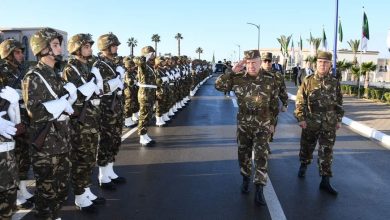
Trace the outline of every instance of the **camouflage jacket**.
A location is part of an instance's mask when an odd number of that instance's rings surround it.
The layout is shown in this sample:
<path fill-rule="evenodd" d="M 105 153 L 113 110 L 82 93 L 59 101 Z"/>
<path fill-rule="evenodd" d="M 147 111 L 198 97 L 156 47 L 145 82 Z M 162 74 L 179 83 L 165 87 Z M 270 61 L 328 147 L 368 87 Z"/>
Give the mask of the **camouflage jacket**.
<path fill-rule="evenodd" d="M 138 83 L 137 76 L 137 71 L 135 70 L 128 69 L 126 68 L 125 74 L 125 78 L 124 83 L 125 81 L 125 87 L 124 92 L 126 96 L 126 98 L 128 97 L 133 99 L 134 98 L 136 97 L 136 94 L 138 90 L 137 81 Z"/>
<path fill-rule="evenodd" d="M 238 120 L 259 123 L 266 125 L 273 122 L 274 118 L 272 116 L 275 110 L 271 105 L 275 102 L 277 87 L 276 81 L 272 73 L 267 72 L 263 70 L 260 70 L 258 76 L 254 77 L 244 72 L 237 73 L 229 72 L 218 77 L 215 83 L 216 89 L 220 91 L 233 91 L 237 97 L 239 110 L 238 115 Z"/>
<path fill-rule="evenodd" d="M 277 100 L 280 99 L 281 103 L 282 101 L 283 106 L 287 107 L 288 103 L 288 96 L 286 87 L 284 79 L 284 77 L 281 73 L 277 71 L 273 71 L 272 73 L 274 74 L 276 82 L 278 89 L 277 97 L 275 106 L 278 107 L 278 103 Z"/>
<path fill-rule="evenodd" d="M 320 79 L 317 73 L 310 75 L 305 78 L 297 93 L 295 115 L 298 121 L 306 121 L 309 119 L 314 119 L 318 121 L 327 122 L 334 124 L 341 121 L 344 114 L 343 106 L 343 98 L 341 93 L 340 84 L 338 80 L 329 74 Z"/>
<path fill-rule="evenodd" d="M 110 60 L 107 58 L 103 56 L 99 56 L 99 57 L 93 65 L 94 66 L 99 69 L 101 75 L 103 80 L 103 93 L 105 94 L 110 93 L 110 88 L 108 82 L 110 80 L 115 78 L 120 74 L 116 72 L 117 65 L 115 63 L 114 65 L 114 60 Z"/>
<path fill-rule="evenodd" d="M 26 74 L 23 80 L 23 99 L 26 105 L 26 108 L 31 122 L 29 130 L 33 141 L 44 128 L 49 121 L 53 119 L 53 115 L 47 111 L 42 103 L 53 100 L 56 98 L 51 94 L 42 80 L 35 72 L 39 73 L 48 83 L 59 98 L 68 93 L 63 87 L 65 83 L 64 81 L 58 73 L 54 72 L 54 69 L 43 63 L 40 62 Z M 46 137 L 44 145 L 41 149 L 33 149 L 35 150 L 39 150 L 41 154 L 52 155 L 69 152 L 69 130 L 68 121 L 57 121 L 55 120 L 51 127 L 49 132 Z"/>
<path fill-rule="evenodd" d="M 144 64 L 138 67 L 137 75 L 138 81 L 140 84 L 149 85 L 156 85 L 156 77 L 155 70 L 146 63 L 144 63 Z M 138 92 L 138 99 L 153 99 L 154 101 L 155 97 L 156 89 L 154 88 L 149 88 L 140 86 Z"/>

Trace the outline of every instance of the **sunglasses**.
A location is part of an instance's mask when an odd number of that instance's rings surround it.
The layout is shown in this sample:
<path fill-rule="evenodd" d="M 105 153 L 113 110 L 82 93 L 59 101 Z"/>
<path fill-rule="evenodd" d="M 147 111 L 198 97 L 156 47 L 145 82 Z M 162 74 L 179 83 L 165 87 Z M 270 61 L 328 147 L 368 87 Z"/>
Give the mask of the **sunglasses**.
<path fill-rule="evenodd" d="M 271 60 L 263 60 L 263 62 L 267 63 L 271 63 Z"/>

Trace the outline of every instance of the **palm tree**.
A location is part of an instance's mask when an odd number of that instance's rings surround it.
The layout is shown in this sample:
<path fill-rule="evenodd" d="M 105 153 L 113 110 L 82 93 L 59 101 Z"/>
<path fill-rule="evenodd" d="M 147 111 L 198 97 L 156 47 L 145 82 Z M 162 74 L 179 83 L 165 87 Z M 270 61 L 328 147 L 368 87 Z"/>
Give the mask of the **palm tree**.
<path fill-rule="evenodd" d="M 353 65 L 353 63 L 345 60 L 345 59 L 341 61 L 337 61 L 336 65 L 337 69 L 337 74 L 339 77 L 340 80 L 342 76 L 342 74 L 343 72 L 349 70 Z"/>
<path fill-rule="evenodd" d="M 368 62 L 363 62 L 361 65 L 361 74 L 365 76 L 364 89 L 364 97 L 367 98 L 368 98 L 368 94 L 369 78 L 369 74 L 371 71 L 375 71 L 377 67 L 372 61 Z"/>
<path fill-rule="evenodd" d="M 319 47 L 321 44 L 322 39 L 320 38 L 313 38 L 312 40 L 312 44 L 314 45 L 315 52 L 314 50 L 315 54 L 316 57 Z"/>
<path fill-rule="evenodd" d="M 155 49 L 154 47 L 156 55 L 157 55 L 157 43 L 160 42 L 160 36 L 157 34 L 153 34 L 151 38 L 154 43 L 155 41 Z"/>
<path fill-rule="evenodd" d="M 130 37 L 132 38 L 129 38 L 127 42 L 128 46 L 130 49 L 130 55 L 133 56 L 134 56 L 134 47 L 136 47 L 138 42 L 137 41 L 134 37 Z"/>
<path fill-rule="evenodd" d="M 286 70 L 287 60 L 289 55 L 288 53 L 288 49 L 289 45 L 292 35 L 291 35 L 287 37 L 285 35 L 281 35 L 280 38 L 277 38 L 278 42 L 280 43 L 281 49 L 282 54 L 284 58 L 283 61 L 283 66 L 284 72 L 283 70 L 284 74 Z"/>
<path fill-rule="evenodd" d="M 182 38 L 183 40 L 183 37 L 181 33 L 177 33 L 175 36 L 175 38 L 178 42 L 178 56 L 180 56 L 180 42 Z"/>
<path fill-rule="evenodd" d="M 357 63 L 357 53 L 359 48 L 360 42 L 360 40 L 354 40 L 350 39 L 352 40 L 348 41 L 349 46 L 350 46 L 352 51 L 354 55 L 353 64 L 356 65 L 357 65 L 358 61 Z"/>
<path fill-rule="evenodd" d="M 200 47 L 198 47 L 195 52 L 198 53 L 198 58 L 200 61 L 200 54 L 203 53 L 203 49 Z"/>

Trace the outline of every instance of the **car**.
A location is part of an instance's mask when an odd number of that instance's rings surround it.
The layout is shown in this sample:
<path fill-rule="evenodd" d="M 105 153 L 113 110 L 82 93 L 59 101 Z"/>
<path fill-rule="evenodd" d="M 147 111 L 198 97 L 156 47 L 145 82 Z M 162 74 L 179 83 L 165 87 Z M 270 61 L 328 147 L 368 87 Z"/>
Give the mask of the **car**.
<path fill-rule="evenodd" d="M 215 66 L 214 73 L 219 74 L 223 74 L 225 69 L 226 68 L 224 64 L 220 63 L 219 63 L 215 64 Z"/>

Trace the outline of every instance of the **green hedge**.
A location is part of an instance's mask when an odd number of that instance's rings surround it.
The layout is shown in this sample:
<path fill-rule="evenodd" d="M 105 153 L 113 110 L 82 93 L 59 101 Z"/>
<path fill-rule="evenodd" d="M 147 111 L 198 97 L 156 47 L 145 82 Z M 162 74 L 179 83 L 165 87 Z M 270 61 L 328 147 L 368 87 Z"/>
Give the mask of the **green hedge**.
<path fill-rule="evenodd" d="M 365 90 L 363 86 L 361 84 L 360 93 L 360 94 L 362 98 L 367 90 L 368 98 L 370 99 L 379 100 L 385 102 L 390 103 L 390 91 L 389 89 L 375 88 L 369 88 L 366 90 Z M 353 96 L 357 96 L 358 87 L 354 85 L 341 85 L 341 89 L 343 94 L 351 95 Z"/>

